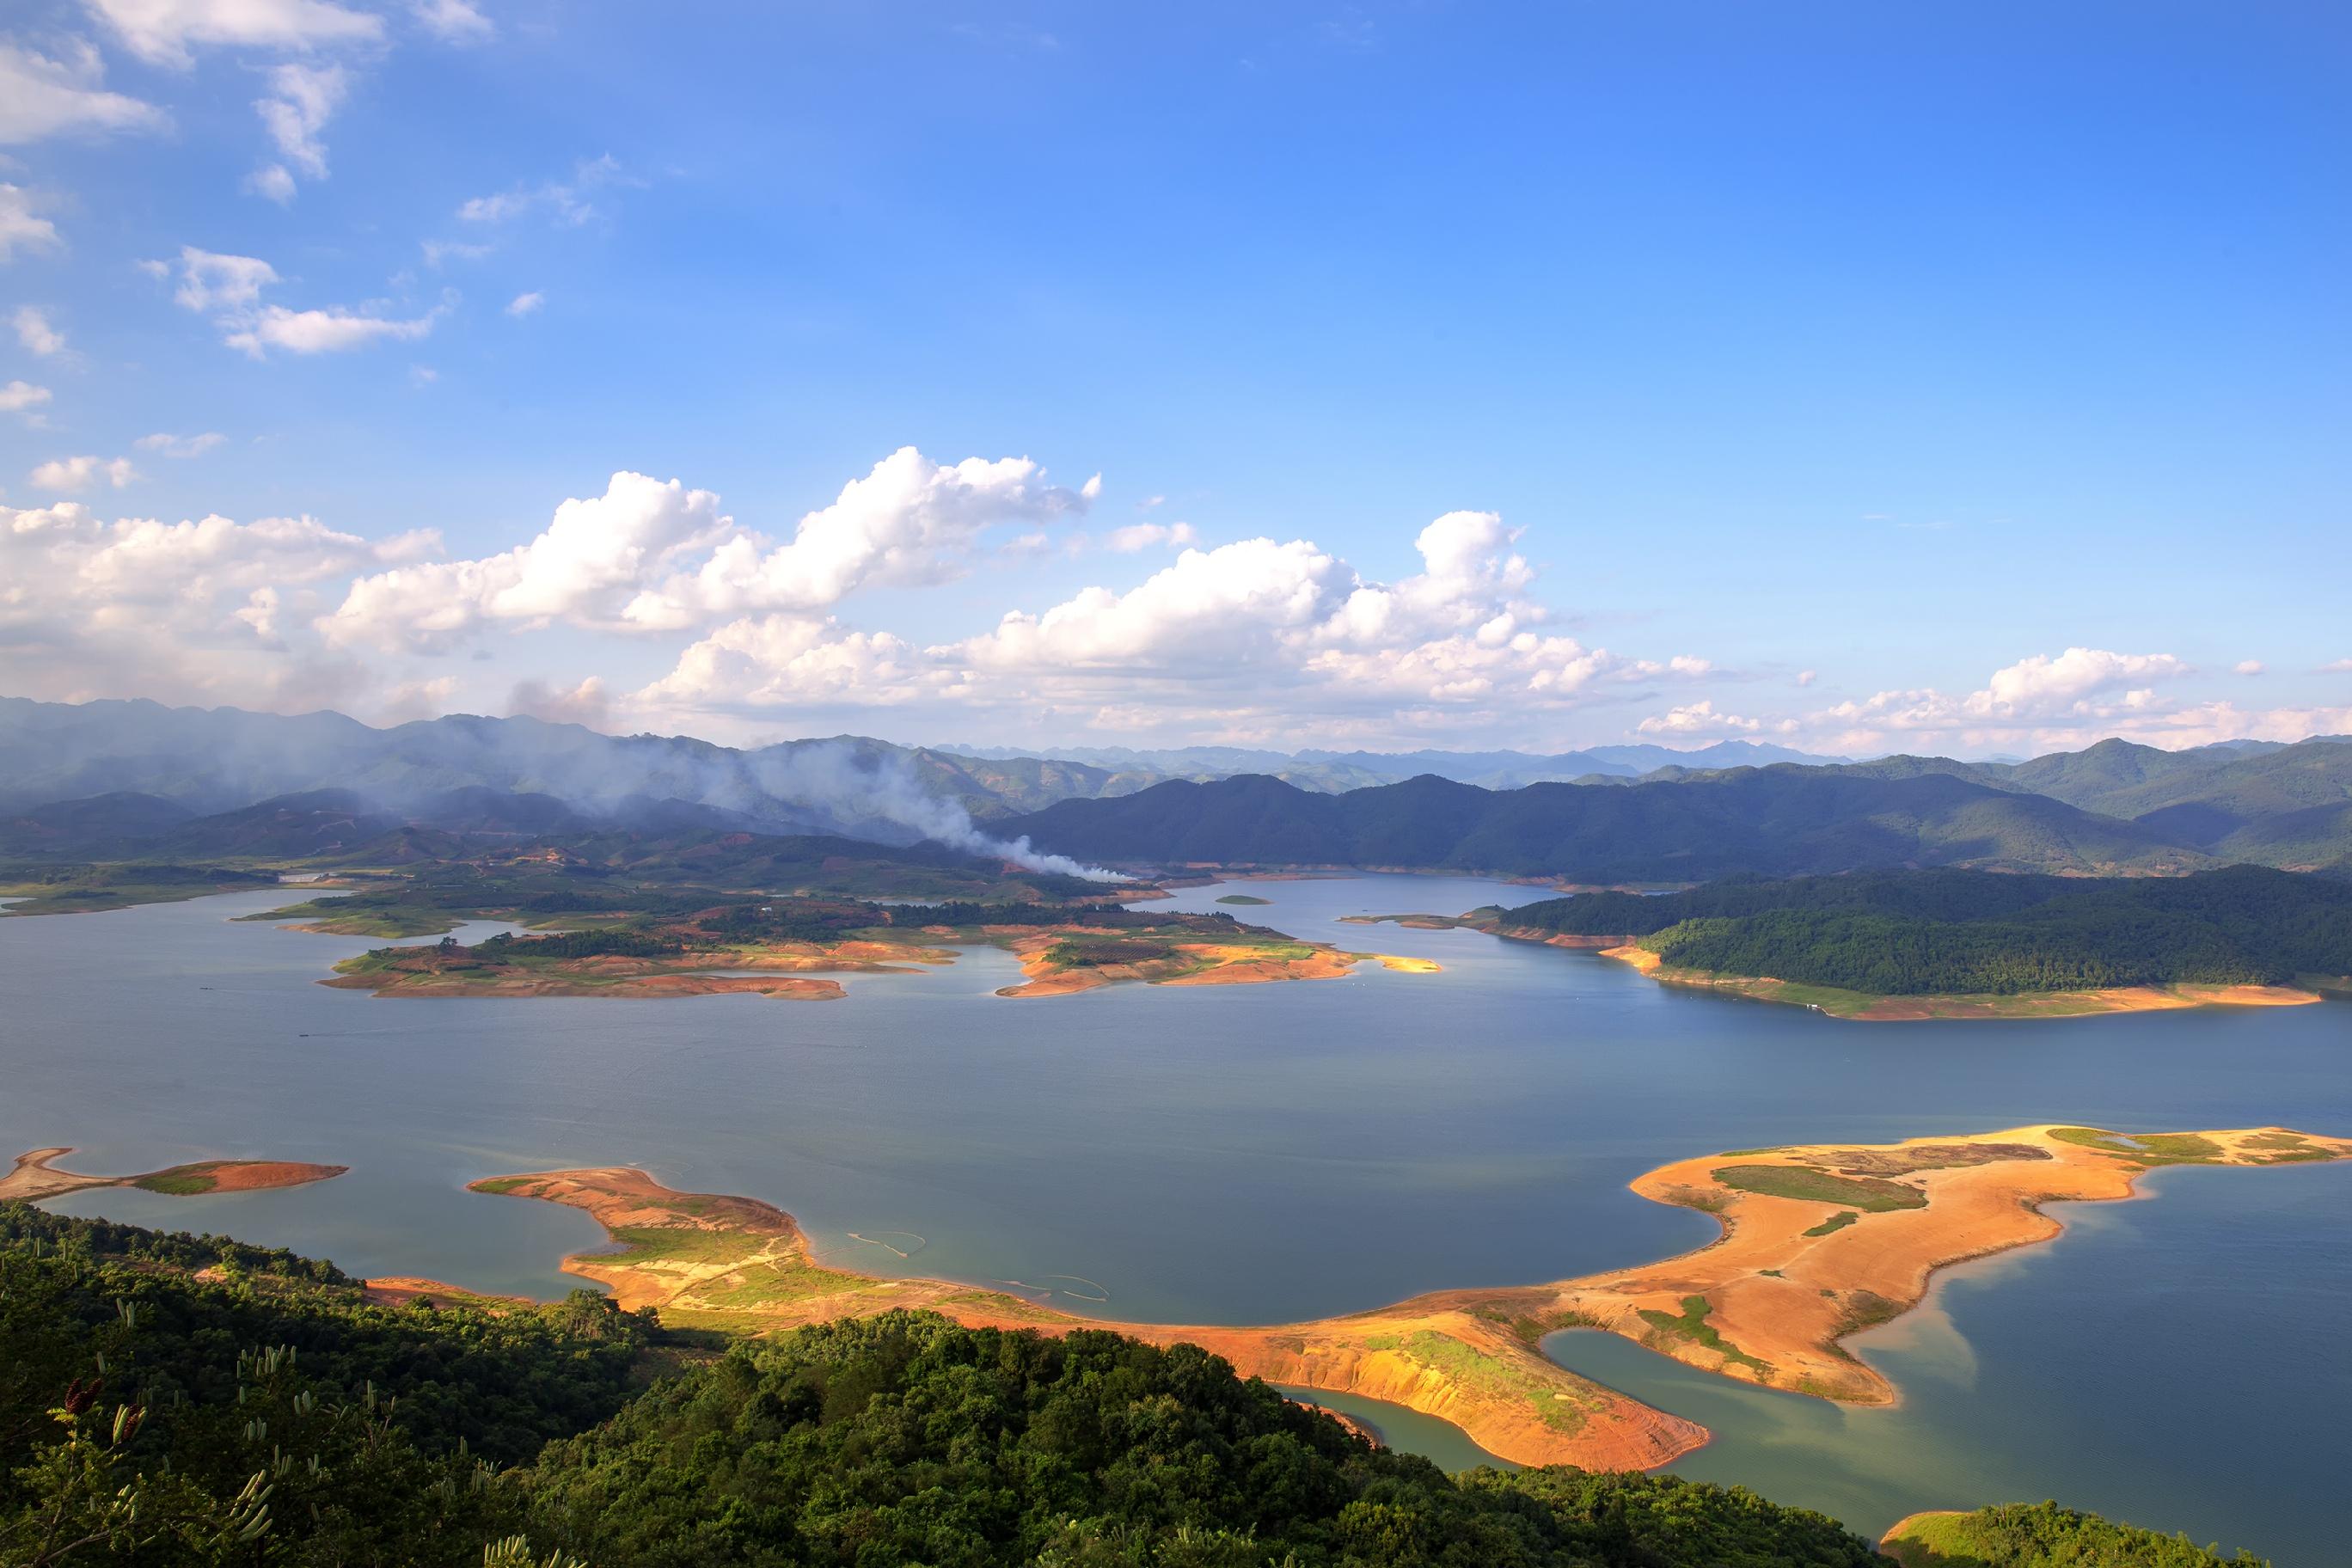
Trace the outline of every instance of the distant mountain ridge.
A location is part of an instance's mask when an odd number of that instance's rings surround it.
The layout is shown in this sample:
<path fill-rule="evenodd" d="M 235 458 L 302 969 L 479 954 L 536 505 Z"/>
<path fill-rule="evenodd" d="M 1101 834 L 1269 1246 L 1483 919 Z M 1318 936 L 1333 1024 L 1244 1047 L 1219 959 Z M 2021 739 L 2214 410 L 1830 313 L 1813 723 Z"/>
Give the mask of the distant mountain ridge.
<path fill-rule="evenodd" d="M 1744 872 L 1789 877 L 1886 867 L 1948 866 L 2063 872 L 2175 874 L 2215 864 L 2213 858 L 2126 822 L 1940 773 L 1883 779 L 1842 769 L 1775 765 L 1604 787 L 1550 783 L 1494 792 L 1431 776 L 1339 795 L 1317 795 L 1270 778 L 1244 776 L 1202 784 L 1172 781 L 1118 800 L 1070 801 L 998 825 L 1046 850 L 1104 864 L 1382 867 L 1494 872 L 1597 882 L 1691 882 Z"/>
<path fill-rule="evenodd" d="M 1030 837 L 1039 850 L 1131 865 L 1350 865 L 1448 868 L 1601 881 L 1696 881 L 1739 872 L 1790 875 L 1886 867 L 1949 865 L 2073 873 L 2169 873 L 2240 861 L 2352 875 L 2352 738 L 2229 743 L 2174 752 L 2118 741 L 2012 763 L 1894 755 L 1863 763 L 1770 760 L 1780 749 L 1738 741 L 1685 753 L 1636 745 L 1569 752 L 1269 753 L 1222 747 L 1043 757 L 902 746 L 852 735 L 738 750 L 685 737 L 610 736 L 575 725 L 460 715 L 377 730 L 331 712 L 290 717 L 127 701 L 64 705 L 0 698 L 0 855 L 110 858 L 310 856 L 386 836 L 452 835 L 480 841 L 600 831 L 829 836 L 904 847 L 928 839 L 986 854 L 981 834 Z M 1430 770 L 1402 780 L 1334 785 L 1424 762 L 1498 783 L 1478 784 Z M 1289 776 L 1215 771 L 1264 758 L 1286 764 Z M 1575 769 L 1575 782 L 1522 776 Z"/>

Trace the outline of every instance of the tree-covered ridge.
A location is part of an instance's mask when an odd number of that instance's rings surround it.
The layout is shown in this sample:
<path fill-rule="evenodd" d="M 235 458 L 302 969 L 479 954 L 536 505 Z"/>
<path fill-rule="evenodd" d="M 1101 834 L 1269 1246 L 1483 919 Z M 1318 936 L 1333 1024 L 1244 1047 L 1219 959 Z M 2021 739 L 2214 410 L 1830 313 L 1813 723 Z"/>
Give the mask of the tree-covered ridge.
<path fill-rule="evenodd" d="M 2308 875 L 2240 867 L 2175 879 L 2082 879 L 1948 870 L 1874 873 L 1838 878 L 1726 881 L 1657 898 L 1601 892 L 1540 902 L 1502 914 L 1507 924 L 1565 933 L 1638 936 L 1669 965 L 1717 974 L 1760 976 L 1881 995 L 1997 994 L 2161 984 L 2284 984 L 2300 975 L 2352 973 L 2352 884 Z"/>
<path fill-rule="evenodd" d="M 457 1564 L 545 1563 L 560 1546 L 597 1568 L 687 1564 L 896 1564 L 1358 1568 L 1698 1568 L 1858 1567 L 1874 1560 L 1869 1545 L 1821 1516 L 1706 1484 L 1559 1469 L 1449 1479 L 1420 1459 L 1377 1448 L 1192 1347 L 1160 1350 L 1097 1331 L 1063 1338 L 963 1329 L 919 1313 L 824 1326 L 727 1352 L 634 1394 L 661 1331 L 583 1292 L 552 1309 L 375 1307 L 327 1264 L 251 1269 L 278 1254 L 45 1215 L 18 1206 L 0 1216 L 0 1560 L 14 1564 Z"/>
<path fill-rule="evenodd" d="M 2218 1547 L 2199 1547 L 2187 1538 L 2137 1528 L 2047 1502 L 1999 1505 L 1972 1512 L 1916 1515 L 1902 1522 L 1888 1537 L 1884 1547 L 1905 1568 L 2267 1568 L 2266 1562 L 2243 1552 L 2225 1557 Z"/>
<path fill-rule="evenodd" d="M 2066 893 L 2108 883 L 2053 876 L 1937 868 L 1922 870 L 1881 870 L 1777 879 L 1751 875 L 1727 878 L 1676 892 L 1652 895 L 1606 890 L 1541 900 L 1500 912 L 1507 923 L 1568 934 L 1622 936 L 1648 935 L 1696 918 L 1735 918 L 1783 910 L 1850 910 L 1941 921 L 1972 920 L 2011 914 Z"/>
<path fill-rule="evenodd" d="M 374 1305 L 334 1266 L 212 1237 L 176 1236 L 0 1206 L 0 1562 L 25 1568 L 1859 1568 L 1883 1560 L 1833 1521 L 1734 1489 L 1667 1477 L 1548 1468 L 1444 1477 L 1424 1460 L 1377 1447 L 1191 1345 L 1160 1349 L 1097 1330 L 1062 1337 L 966 1328 L 907 1311 L 732 1345 L 673 1334 L 584 1290 L 552 1307 Z M 1958 1568 L 2219 1564 L 2185 1542 L 2041 1504 L 1913 1521 L 1973 1521 L 1969 1555 L 1912 1559 Z"/>

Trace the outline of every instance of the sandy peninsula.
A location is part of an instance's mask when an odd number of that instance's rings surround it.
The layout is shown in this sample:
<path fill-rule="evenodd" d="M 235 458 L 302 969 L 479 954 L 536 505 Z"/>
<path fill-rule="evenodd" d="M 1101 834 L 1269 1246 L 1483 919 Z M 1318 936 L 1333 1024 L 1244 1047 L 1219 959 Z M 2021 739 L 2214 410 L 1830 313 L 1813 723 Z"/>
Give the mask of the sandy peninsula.
<path fill-rule="evenodd" d="M 132 1187 L 175 1195 L 291 1187 L 340 1176 L 348 1166 L 289 1162 L 239 1160 L 197 1162 L 132 1175 L 105 1176 L 69 1172 L 56 1168 L 55 1162 L 73 1151 L 69 1145 L 34 1149 L 17 1156 L 12 1170 L 0 1179 L 0 1201 L 36 1201 L 79 1190 L 105 1187 Z"/>
<path fill-rule="evenodd" d="M 1726 975 L 1665 964 L 1657 952 L 1636 944 L 1602 939 L 1614 944 L 1601 947 L 1600 955 L 1629 963 L 1663 984 L 1807 1007 L 1832 1017 L 1865 1022 L 2080 1016 L 2219 1006 L 2292 1006 L 2324 1001 L 2319 992 L 2294 986 L 2187 984 L 2007 994 L 1886 995 L 1788 982 L 1770 977 Z"/>
<path fill-rule="evenodd" d="M 1161 1325 L 1087 1320 L 1021 1294 L 937 1280 L 875 1278 L 838 1257 L 820 1260 L 791 1215 L 755 1199 L 675 1192 L 632 1167 L 491 1177 L 473 1190 L 565 1203 L 596 1216 L 621 1249 L 567 1258 L 566 1270 L 609 1285 L 624 1303 L 692 1324 L 760 1331 L 903 1307 L 925 1307 L 973 1325 L 1111 1328 L 1159 1343 L 1196 1342 L 1266 1381 L 1389 1400 L 1454 1423 L 1486 1450 L 1520 1463 L 1654 1468 L 1705 1442 L 1705 1429 L 1568 1372 L 1540 1352 L 1543 1336 L 1569 1326 L 1609 1330 L 1708 1371 L 1777 1388 L 1861 1405 L 1891 1403 L 1895 1391 L 1842 1342 L 1916 1306 L 1939 1267 L 2050 1238 L 2061 1229 L 2042 1204 L 2127 1198 L 2144 1171 L 2167 1164 L 2264 1165 L 2352 1158 L 2352 1142 L 2272 1128 L 2137 1136 L 2045 1123 L 2000 1131 L 1874 1145 L 1806 1145 L 1710 1155 L 1658 1168 L 1632 1184 L 1644 1198 L 1713 1214 L 1724 1233 L 1710 1246 L 1642 1268 L 1527 1286 L 1438 1291 L 1367 1313 L 1276 1326 Z"/>

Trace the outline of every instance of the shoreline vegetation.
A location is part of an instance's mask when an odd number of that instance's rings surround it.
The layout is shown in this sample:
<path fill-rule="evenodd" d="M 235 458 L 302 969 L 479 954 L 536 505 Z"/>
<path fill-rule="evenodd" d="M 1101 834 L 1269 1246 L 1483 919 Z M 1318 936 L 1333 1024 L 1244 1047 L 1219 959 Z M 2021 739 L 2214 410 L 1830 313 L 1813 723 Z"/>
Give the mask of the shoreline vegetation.
<path fill-rule="evenodd" d="M 886 906 L 837 901 L 777 900 L 756 905 L 721 906 L 662 920 L 519 937 L 504 933 L 467 946 L 446 937 L 438 944 L 381 948 L 342 962 L 322 984 L 394 997 L 658 997 L 749 993 L 786 999 L 835 1000 L 846 993 L 827 973 L 907 973 L 953 963 L 958 947 L 992 944 L 1018 957 L 1024 979 L 995 993 L 1009 999 L 1065 995 L 1124 983 L 1187 986 L 1339 978 L 1368 962 L 1401 973 L 1437 973 L 1433 961 L 1339 950 L 1215 914 L 1141 913 L 1115 906 Z"/>
<path fill-rule="evenodd" d="M 2276 1128 L 2137 1135 L 2057 1123 L 1876 1145 L 1800 1145 L 1704 1155 L 1652 1170 L 1630 1184 L 1642 1197 L 1715 1215 L 1723 1233 L 1709 1245 L 1644 1266 L 1525 1286 L 1439 1290 L 1372 1310 L 1277 1326 L 1168 1325 L 1117 1321 L 1063 1310 L 1049 1289 L 877 1276 L 822 1256 L 790 1213 L 752 1197 L 674 1191 L 635 1167 L 598 1167 L 483 1177 L 468 1190 L 579 1207 L 604 1227 L 609 1248 L 565 1258 L 563 1270 L 606 1286 L 624 1310 L 652 1309 L 669 1326 L 755 1335 L 906 1310 L 937 1312 L 968 1327 L 1113 1330 L 1154 1345 L 1196 1344 L 1268 1383 L 1380 1398 L 1450 1422 L 1486 1450 L 1518 1464 L 1654 1469 L 1706 1443 L 1707 1430 L 1570 1372 L 1541 1352 L 1544 1337 L 1569 1327 L 1606 1329 L 1706 1372 L 1859 1406 L 1893 1404 L 1895 1387 L 1844 1346 L 1849 1336 L 1904 1315 L 1924 1298 L 1934 1272 L 1951 1264 L 2046 1240 L 2063 1229 L 2043 1205 L 2129 1198 L 2145 1171 L 2170 1165 L 2264 1166 L 2352 1158 L 2352 1142 Z M 371 1280 L 379 1300 L 500 1301 L 425 1279 Z"/>
<path fill-rule="evenodd" d="M 1346 923 L 1476 930 L 1500 938 L 1597 952 L 1669 984 L 1808 1007 L 1829 1016 L 1866 1021 L 2070 1016 L 2214 1005 L 2295 1006 L 2352 992 L 2352 883 L 2241 866 L 2173 879 L 2040 877 L 1958 870 L 1891 871 L 1780 880 L 1739 878 L 1655 896 L 1604 889 L 1507 909 L 1490 905 L 1459 915 L 1345 916 Z"/>

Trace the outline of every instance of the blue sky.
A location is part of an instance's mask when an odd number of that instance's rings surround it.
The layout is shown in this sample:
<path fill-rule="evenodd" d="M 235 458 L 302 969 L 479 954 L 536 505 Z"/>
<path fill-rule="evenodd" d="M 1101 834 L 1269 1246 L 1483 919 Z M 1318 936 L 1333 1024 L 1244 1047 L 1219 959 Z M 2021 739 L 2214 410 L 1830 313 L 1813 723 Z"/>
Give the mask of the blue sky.
<path fill-rule="evenodd" d="M 2352 730 L 2351 447 L 2352 12 L 2322 5 L 554 5 L 540 0 L 92 0 L 10 7 L 0 61 L 0 691 L 348 710 L 366 719 L 519 710 L 731 740 L 841 731 L 1010 743 L 1570 744 L 1748 736 L 1824 749 L 2021 752 L 2121 732 L 2162 743 Z"/>

